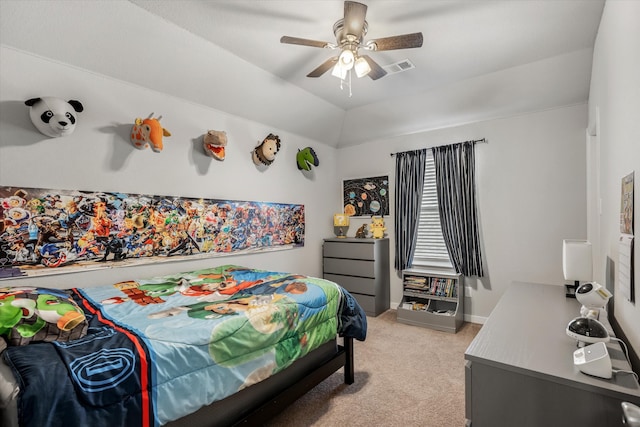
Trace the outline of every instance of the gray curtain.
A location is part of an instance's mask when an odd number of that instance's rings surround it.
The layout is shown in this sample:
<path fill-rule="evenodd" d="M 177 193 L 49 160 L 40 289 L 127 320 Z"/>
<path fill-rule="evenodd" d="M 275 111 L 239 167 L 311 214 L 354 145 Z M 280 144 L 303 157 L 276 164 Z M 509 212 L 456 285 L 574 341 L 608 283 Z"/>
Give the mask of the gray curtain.
<path fill-rule="evenodd" d="M 400 271 L 410 266 L 415 249 L 423 188 L 427 149 L 396 153 L 395 176 L 395 220 L 394 224 L 395 240 L 395 259 L 394 266 L 396 270 Z"/>
<path fill-rule="evenodd" d="M 482 256 L 479 235 L 475 188 L 475 165 L 474 142 L 465 142 L 456 144 L 434 147 L 432 152 L 434 157 L 439 210 L 443 236 L 455 270 L 465 276 L 483 276 Z"/>

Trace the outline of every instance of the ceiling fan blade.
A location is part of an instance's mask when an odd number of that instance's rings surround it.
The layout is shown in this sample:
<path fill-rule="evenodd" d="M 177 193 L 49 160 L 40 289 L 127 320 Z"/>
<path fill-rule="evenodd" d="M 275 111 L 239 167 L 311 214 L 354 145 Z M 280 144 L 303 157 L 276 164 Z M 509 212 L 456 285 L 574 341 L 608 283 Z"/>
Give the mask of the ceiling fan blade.
<path fill-rule="evenodd" d="M 327 42 L 313 40 L 294 37 L 286 36 L 282 36 L 280 40 L 281 43 L 289 44 L 293 44 L 307 46 L 323 48 L 328 47 L 329 43 Z"/>
<path fill-rule="evenodd" d="M 371 40 L 367 42 L 367 45 L 371 45 L 375 46 L 374 50 L 379 51 L 413 48 L 421 47 L 423 43 L 423 36 L 421 32 L 414 33 L 389 37 Z"/>
<path fill-rule="evenodd" d="M 344 1 L 344 27 L 343 34 L 349 34 L 353 35 L 358 39 L 362 39 L 367 9 L 367 6 L 361 3 L 350 1 Z"/>
<path fill-rule="evenodd" d="M 307 77 L 313 77 L 311 78 L 319 77 L 329 70 L 330 69 L 337 63 L 338 59 L 338 57 L 332 57 L 323 63 L 315 69 L 308 74 Z"/>
<path fill-rule="evenodd" d="M 383 68 L 370 57 L 367 55 L 359 55 L 366 60 L 369 65 L 371 69 L 371 70 L 368 74 L 368 75 L 372 80 L 376 80 L 380 78 L 385 76 L 387 73 Z"/>

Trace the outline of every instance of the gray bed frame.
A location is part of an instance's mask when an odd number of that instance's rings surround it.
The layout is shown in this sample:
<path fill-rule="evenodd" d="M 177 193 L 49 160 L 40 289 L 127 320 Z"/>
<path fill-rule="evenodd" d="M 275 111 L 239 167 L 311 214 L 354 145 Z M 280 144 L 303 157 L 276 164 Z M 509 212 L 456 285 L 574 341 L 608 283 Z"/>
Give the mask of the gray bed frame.
<path fill-rule="evenodd" d="M 353 338 L 345 338 L 340 345 L 337 339 L 324 344 L 304 357 L 298 360 L 286 369 L 267 379 L 240 391 L 220 401 L 216 402 L 178 420 L 166 424 L 167 427 L 211 427 L 234 426 L 259 426 L 280 413 L 293 402 L 344 366 L 344 384 L 354 384 L 354 374 Z"/>

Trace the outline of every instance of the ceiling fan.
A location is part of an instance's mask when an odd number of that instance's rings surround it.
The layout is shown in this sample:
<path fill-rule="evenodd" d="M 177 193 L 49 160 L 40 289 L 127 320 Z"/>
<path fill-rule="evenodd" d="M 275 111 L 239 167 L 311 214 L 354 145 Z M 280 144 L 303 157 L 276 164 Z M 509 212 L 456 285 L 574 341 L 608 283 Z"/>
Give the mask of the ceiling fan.
<path fill-rule="evenodd" d="M 352 1 L 344 1 L 344 17 L 336 22 L 333 27 L 333 31 L 336 38 L 336 43 L 325 42 L 295 37 L 285 36 L 280 38 L 281 43 L 333 49 L 340 49 L 341 53 L 337 56 L 330 58 L 308 74 L 307 77 L 319 77 L 333 67 L 332 74 L 344 80 L 347 74 L 353 69 L 358 77 L 369 76 L 373 81 L 385 76 L 387 72 L 369 56 L 360 54 L 359 50 L 381 51 L 421 47 L 423 42 L 423 36 L 421 32 L 394 36 L 365 41 L 364 38 L 367 33 L 368 25 L 366 18 L 367 5 Z"/>

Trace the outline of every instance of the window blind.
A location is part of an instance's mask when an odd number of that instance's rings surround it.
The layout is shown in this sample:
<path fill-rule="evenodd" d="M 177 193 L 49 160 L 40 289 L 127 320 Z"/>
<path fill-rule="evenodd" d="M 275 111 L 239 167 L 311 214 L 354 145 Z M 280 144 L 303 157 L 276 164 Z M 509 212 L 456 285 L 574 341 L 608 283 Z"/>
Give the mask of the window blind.
<path fill-rule="evenodd" d="M 449 256 L 443 237 L 440 222 L 438 207 L 438 201 L 436 187 L 435 166 L 432 152 L 429 149 L 426 159 L 424 184 L 418 228 L 416 247 L 412 263 L 412 266 L 427 267 L 452 267 Z"/>

